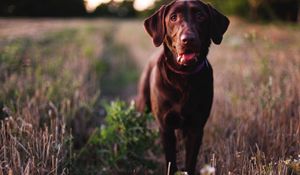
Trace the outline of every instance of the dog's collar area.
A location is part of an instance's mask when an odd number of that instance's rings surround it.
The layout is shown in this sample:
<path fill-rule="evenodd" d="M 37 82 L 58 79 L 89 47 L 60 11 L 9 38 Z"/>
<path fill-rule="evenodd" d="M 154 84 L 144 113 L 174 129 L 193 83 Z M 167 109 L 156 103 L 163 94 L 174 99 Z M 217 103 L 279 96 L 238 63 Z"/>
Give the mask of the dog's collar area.
<path fill-rule="evenodd" d="M 166 64 L 168 68 L 169 69 L 173 72 L 177 74 L 184 75 L 192 75 L 197 73 L 204 69 L 206 66 L 207 68 L 209 64 L 207 58 L 206 58 L 204 59 L 203 59 L 202 63 L 197 65 L 197 67 L 192 71 L 184 71 L 173 68 L 171 65 L 167 64 Z"/>

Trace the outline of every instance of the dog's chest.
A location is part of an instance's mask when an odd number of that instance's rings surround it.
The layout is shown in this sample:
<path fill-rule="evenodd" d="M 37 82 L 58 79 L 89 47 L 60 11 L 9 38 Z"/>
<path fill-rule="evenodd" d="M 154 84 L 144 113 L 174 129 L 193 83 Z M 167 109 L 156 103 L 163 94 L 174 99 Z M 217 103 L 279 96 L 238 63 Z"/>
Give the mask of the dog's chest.
<path fill-rule="evenodd" d="M 206 94 L 208 94 L 209 88 L 206 87 L 206 85 L 198 82 L 192 81 L 182 81 L 182 85 L 180 89 L 178 89 L 175 91 L 173 91 L 173 94 L 170 94 L 169 98 L 175 98 L 169 102 L 173 103 L 172 104 L 172 108 L 177 108 L 176 111 L 180 113 L 182 113 L 182 115 L 189 113 L 193 113 L 200 110 L 201 109 L 201 105 L 203 101 L 207 100 Z"/>
<path fill-rule="evenodd" d="M 166 80 L 161 79 L 158 86 L 156 95 L 156 99 L 160 107 L 161 106 L 167 106 L 172 109 L 179 113 L 185 114 L 190 113 L 194 113 L 198 111 L 202 108 L 204 102 L 211 98 L 212 84 L 212 79 L 205 79 L 200 76 L 196 77 L 177 77 L 176 81 L 172 81 L 172 83 L 167 84 Z"/>
<path fill-rule="evenodd" d="M 155 116 L 162 116 L 171 111 L 172 111 L 182 116 L 192 116 L 203 112 L 204 111 L 209 111 L 213 96 L 213 75 L 211 67 L 208 68 L 197 75 L 192 76 L 188 76 L 174 75 L 171 77 L 166 78 L 158 68 L 156 65 L 152 70 L 150 81 L 150 91 L 151 105 L 152 111 Z"/>

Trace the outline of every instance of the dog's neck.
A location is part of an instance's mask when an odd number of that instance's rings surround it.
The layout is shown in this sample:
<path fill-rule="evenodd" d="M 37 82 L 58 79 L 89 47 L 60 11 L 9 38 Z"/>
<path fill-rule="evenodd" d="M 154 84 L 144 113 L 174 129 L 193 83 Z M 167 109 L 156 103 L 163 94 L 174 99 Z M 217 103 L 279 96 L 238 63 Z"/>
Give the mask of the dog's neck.
<path fill-rule="evenodd" d="M 203 59 L 201 64 L 196 64 L 198 65 L 194 68 L 195 69 L 191 71 L 187 71 L 179 70 L 177 69 L 172 67 L 171 65 L 167 64 L 166 65 L 167 68 L 173 72 L 180 75 L 192 75 L 196 74 L 200 72 L 206 67 L 208 67 L 208 62 L 206 58 L 204 59 Z"/>

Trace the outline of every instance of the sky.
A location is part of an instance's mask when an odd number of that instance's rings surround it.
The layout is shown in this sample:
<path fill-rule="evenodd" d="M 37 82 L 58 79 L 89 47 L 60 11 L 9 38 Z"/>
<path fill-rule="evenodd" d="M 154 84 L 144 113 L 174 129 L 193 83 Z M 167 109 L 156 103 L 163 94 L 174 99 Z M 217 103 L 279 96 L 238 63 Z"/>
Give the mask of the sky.
<path fill-rule="evenodd" d="M 134 0 L 134 8 L 139 11 L 140 11 L 144 10 L 153 5 L 155 0 Z M 86 7 L 89 12 L 93 12 L 97 6 L 98 6 L 102 3 L 107 3 L 111 1 L 109 0 L 85 0 L 86 4 Z M 113 0 L 118 2 L 124 1 L 122 0 Z"/>

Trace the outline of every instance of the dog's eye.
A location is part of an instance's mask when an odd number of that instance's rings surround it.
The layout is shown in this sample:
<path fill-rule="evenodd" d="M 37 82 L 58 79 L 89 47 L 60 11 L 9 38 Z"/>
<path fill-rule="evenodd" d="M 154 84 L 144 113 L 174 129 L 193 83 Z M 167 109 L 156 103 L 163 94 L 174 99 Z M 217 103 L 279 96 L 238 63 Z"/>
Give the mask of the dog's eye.
<path fill-rule="evenodd" d="M 200 12 L 198 12 L 197 14 L 196 12 L 196 17 L 197 21 L 200 21 L 201 22 L 205 20 L 205 16 Z"/>
<path fill-rule="evenodd" d="M 177 20 L 177 15 L 176 14 L 172 14 L 170 18 L 170 19 L 172 22 L 176 22 Z"/>

